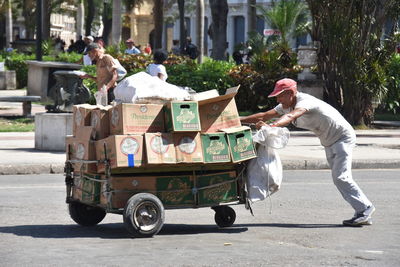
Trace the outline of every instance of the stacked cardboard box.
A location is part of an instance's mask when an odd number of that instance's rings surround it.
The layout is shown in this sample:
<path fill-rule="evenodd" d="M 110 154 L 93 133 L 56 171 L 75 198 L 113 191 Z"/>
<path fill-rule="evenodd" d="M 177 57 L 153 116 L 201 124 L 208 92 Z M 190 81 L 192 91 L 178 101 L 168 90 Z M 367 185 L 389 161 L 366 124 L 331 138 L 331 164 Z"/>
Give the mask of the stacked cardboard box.
<path fill-rule="evenodd" d="M 140 173 L 140 167 L 155 167 L 155 173 L 158 165 L 173 165 L 229 163 L 236 163 L 256 157 L 254 150 L 250 129 L 241 125 L 234 97 L 238 90 L 238 86 L 227 90 L 226 94 L 221 96 L 214 90 L 197 94 L 192 101 L 170 101 L 164 105 L 152 104 L 121 104 L 114 106 L 101 107 L 83 104 L 74 106 L 74 136 L 67 137 L 67 160 L 76 160 L 97 161 L 97 163 L 74 163 L 74 168 L 76 172 L 92 175 L 99 175 L 106 172 L 106 165 L 109 164 L 113 173 L 118 173 L 119 169 L 136 168 L 135 173 Z M 146 187 L 136 187 L 137 190 L 147 190 L 168 191 L 178 185 L 184 188 L 190 188 L 212 184 L 231 179 L 234 174 L 230 173 L 228 175 L 211 178 L 213 174 L 198 178 L 178 176 L 173 179 L 152 177 L 114 177 L 108 181 L 112 187 L 125 189 L 125 185 L 138 182 Z M 192 193 L 188 192 L 182 199 L 169 198 L 167 193 L 158 196 L 169 205 L 182 204 L 190 205 L 194 203 Z M 205 195 L 213 195 L 220 190 L 231 196 L 238 193 L 231 188 L 226 188 L 221 185 L 210 191 L 203 191 L 202 202 L 207 202 Z M 126 201 L 126 197 L 115 194 L 99 200 L 104 202 L 113 199 L 113 208 L 118 208 Z M 76 188 L 88 188 L 87 192 L 96 191 L 98 187 L 89 188 L 91 183 L 81 178 L 81 184 Z M 85 194 L 81 193 L 74 195 L 83 200 Z M 231 199 L 217 195 L 225 201 Z"/>

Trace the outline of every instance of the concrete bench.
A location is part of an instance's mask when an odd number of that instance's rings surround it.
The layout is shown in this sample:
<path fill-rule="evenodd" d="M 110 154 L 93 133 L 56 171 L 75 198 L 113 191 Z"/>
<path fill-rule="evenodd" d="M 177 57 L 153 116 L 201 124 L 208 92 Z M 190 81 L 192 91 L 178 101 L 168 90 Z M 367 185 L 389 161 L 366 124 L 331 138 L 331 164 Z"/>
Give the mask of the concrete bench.
<path fill-rule="evenodd" d="M 22 102 L 23 113 L 23 117 L 24 115 L 26 117 L 31 115 L 31 111 L 32 107 L 31 102 L 36 102 L 41 100 L 41 97 L 39 96 L 3 96 L 5 97 L 0 97 L 0 102 Z"/>

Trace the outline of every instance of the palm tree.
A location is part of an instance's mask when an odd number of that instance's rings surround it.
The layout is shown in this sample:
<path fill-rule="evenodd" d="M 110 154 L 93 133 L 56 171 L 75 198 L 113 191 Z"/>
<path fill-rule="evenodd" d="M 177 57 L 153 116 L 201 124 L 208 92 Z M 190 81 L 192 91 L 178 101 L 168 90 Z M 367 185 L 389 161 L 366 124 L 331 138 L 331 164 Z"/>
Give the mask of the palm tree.
<path fill-rule="evenodd" d="M 13 41 L 12 38 L 12 1 L 10 0 L 5 0 L 4 7 L 5 7 L 5 11 L 6 29 L 6 47 Z"/>
<path fill-rule="evenodd" d="M 247 25 L 247 34 L 256 30 L 257 17 L 256 10 L 256 0 L 247 0 L 247 10 L 248 8 L 247 16 L 248 20 Z"/>
<path fill-rule="evenodd" d="M 164 0 L 154 0 L 153 15 L 154 25 L 155 27 L 154 32 L 154 36 L 155 42 L 154 47 L 155 49 L 162 48 L 162 41 L 164 13 Z"/>
<path fill-rule="evenodd" d="M 280 33 L 280 38 L 279 45 L 282 49 L 286 50 L 290 50 L 290 40 L 295 37 L 306 32 L 308 23 L 307 16 L 307 6 L 300 0 L 282 0 L 277 2 L 269 9 L 263 6 L 257 6 L 258 9 L 261 10 L 263 17 L 268 24 L 274 29 L 278 30 Z"/>

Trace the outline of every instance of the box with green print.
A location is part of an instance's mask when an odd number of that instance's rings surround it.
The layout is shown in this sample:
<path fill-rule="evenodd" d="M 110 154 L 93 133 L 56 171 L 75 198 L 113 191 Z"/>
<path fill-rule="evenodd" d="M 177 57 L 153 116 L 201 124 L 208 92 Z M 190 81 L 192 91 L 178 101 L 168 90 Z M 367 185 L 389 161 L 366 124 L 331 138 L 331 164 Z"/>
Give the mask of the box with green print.
<path fill-rule="evenodd" d="M 168 132 L 196 132 L 201 130 L 199 113 L 198 102 L 196 101 L 172 101 L 165 104 L 164 108 L 165 120 L 166 128 Z"/>
<path fill-rule="evenodd" d="M 201 138 L 204 158 L 204 163 L 212 163 L 231 162 L 230 152 L 228 142 L 226 138 L 226 133 L 211 133 L 209 134 L 201 134 Z"/>
<path fill-rule="evenodd" d="M 230 151 L 231 158 L 234 163 L 243 161 L 251 159 L 256 157 L 254 145 L 250 128 L 246 126 L 237 127 L 222 129 L 221 131 L 226 133 Z"/>

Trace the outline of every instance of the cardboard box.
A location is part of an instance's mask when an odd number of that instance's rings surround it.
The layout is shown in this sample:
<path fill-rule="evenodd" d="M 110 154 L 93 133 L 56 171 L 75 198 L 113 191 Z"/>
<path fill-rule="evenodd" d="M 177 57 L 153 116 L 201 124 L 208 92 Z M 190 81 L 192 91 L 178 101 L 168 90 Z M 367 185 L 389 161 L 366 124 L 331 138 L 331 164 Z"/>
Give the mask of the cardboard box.
<path fill-rule="evenodd" d="M 105 107 L 100 107 L 102 108 L 92 110 L 90 116 L 90 125 L 94 127 L 95 131 L 94 140 L 98 140 L 103 139 L 109 136 L 110 134 L 110 127 L 109 110 L 113 107 L 111 106 L 107 106 Z"/>
<path fill-rule="evenodd" d="M 254 148 L 254 144 L 252 139 L 251 128 L 244 126 L 240 127 L 223 129 L 221 131 L 225 132 L 227 135 L 228 142 L 231 154 L 232 162 L 238 162 L 246 160 L 257 157 Z"/>
<path fill-rule="evenodd" d="M 76 131 L 77 127 L 82 126 L 90 126 L 90 115 L 91 111 L 99 108 L 99 107 L 95 105 L 85 104 L 81 104 L 79 105 L 74 105 L 73 108 L 73 135 L 76 136 Z"/>
<path fill-rule="evenodd" d="M 201 130 L 199 114 L 198 105 L 196 101 L 170 101 L 165 106 L 165 119 L 166 127 L 168 132 L 196 132 Z"/>
<path fill-rule="evenodd" d="M 145 133 L 146 155 L 148 164 L 176 164 L 176 154 L 174 144 L 173 137 L 171 133 Z"/>
<path fill-rule="evenodd" d="M 113 107 L 110 111 L 110 134 L 115 135 L 120 135 L 140 133 L 151 132 L 164 132 L 164 120 L 163 105 L 147 104 L 129 104 L 123 103 Z"/>
<path fill-rule="evenodd" d="M 201 138 L 204 158 L 204 162 L 207 163 L 231 162 L 230 153 L 228 142 L 226 138 L 226 133 L 211 133 L 209 134 L 201 134 Z"/>
<path fill-rule="evenodd" d="M 208 91 L 199 94 L 194 98 L 202 99 L 198 101 L 199 105 L 199 109 L 201 125 L 201 132 L 216 132 L 221 129 L 233 127 L 237 127 L 241 126 L 239 115 L 234 98 L 238 91 L 239 86 L 227 89 L 226 94 L 224 95 L 208 98 L 207 97 L 211 96 L 216 94 L 207 94 Z"/>
<path fill-rule="evenodd" d="M 206 205 L 223 203 L 235 201 L 238 199 L 238 190 L 235 170 L 230 172 L 225 172 L 215 173 L 197 176 L 195 180 L 199 189 L 198 194 L 198 205 Z M 209 186 L 211 185 L 215 185 L 215 187 L 204 189 L 200 189 L 203 187 Z"/>
<path fill-rule="evenodd" d="M 72 190 L 72 195 L 73 199 L 79 200 L 84 203 L 91 204 L 100 204 L 101 189 L 102 183 L 101 179 L 105 179 L 100 176 L 101 175 L 89 174 L 86 173 L 82 175 L 79 172 L 78 175 L 74 175 L 74 184 Z"/>
<path fill-rule="evenodd" d="M 175 150 L 176 152 L 176 157 L 177 163 L 200 163 L 204 162 L 204 160 L 201 142 L 200 133 L 196 132 L 196 133 L 185 132 L 187 133 L 173 133 Z"/>
<path fill-rule="evenodd" d="M 160 176 L 156 177 L 152 176 L 111 176 L 102 186 L 102 192 L 100 200 L 100 203 L 115 209 L 124 208 L 129 198 L 135 194 L 146 192 L 156 195 L 162 202 L 164 206 L 173 206 L 194 205 L 194 195 L 192 194 L 193 180 L 190 175 L 177 175 L 175 176 Z M 107 188 L 110 190 L 108 193 Z"/>
<path fill-rule="evenodd" d="M 143 135 L 113 135 L 101 140 L 96 141 L 96 155 L 98 160 L 104 161 L 106 154 L 108 160 L 110 160 L 111 169 L 126 167 L 132 168 L 142 166 L 144 165 L 143 156 Z M 101 173 L 105 171 L 105 165 L 103 162 L 99 162 L 98 167 L 98 172 Z"/>
<path fill-rule="evenodd" d="M 96 161 L 95 142 L 89 138 L 82 138 L 82 134 L 80 138 L 71 136 L 66 137 L 66 160 L 89 161 Z M 87 172 L 93 173 L 97 172 L 97 163 L 89 163 L 77 162 L 73 164 L 74 171 Z M 93 130 L 92 126 L 84 129 L 89 129 Z M 90 134 L 90 131 L 84 131 L 84 133 Z"/>

